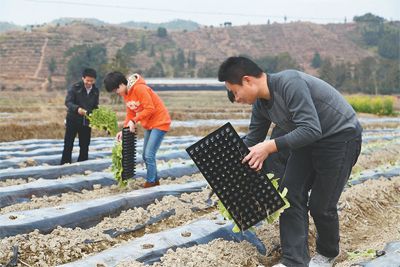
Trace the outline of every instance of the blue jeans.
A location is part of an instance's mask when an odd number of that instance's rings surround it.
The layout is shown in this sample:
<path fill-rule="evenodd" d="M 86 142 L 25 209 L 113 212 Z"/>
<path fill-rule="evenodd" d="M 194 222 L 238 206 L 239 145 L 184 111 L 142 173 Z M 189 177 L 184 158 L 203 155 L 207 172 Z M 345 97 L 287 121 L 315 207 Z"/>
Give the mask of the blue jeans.
<path fill-rule="evenodd" d="M 144 134 L 143 149 L 143 154 L 142 156 L 146 166 L 147 172 L 147 176 L 146 178 L 147 182 L 155 182 L 159 180 L 157 176 L 156 157 L 156 153 L 159 148 L 164 137 L 167 132 L 157 129 L 150 130 L 145 130 Z"/>

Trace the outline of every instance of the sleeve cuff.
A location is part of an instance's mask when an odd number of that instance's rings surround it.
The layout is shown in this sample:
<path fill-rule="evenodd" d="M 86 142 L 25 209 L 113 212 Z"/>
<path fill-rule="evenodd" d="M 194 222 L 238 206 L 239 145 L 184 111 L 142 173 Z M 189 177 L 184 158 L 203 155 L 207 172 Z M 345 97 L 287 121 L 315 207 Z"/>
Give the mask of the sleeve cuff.
<path fill-rule="evenodd" d="M 275 141 L 276 147 L 277 145 L 277 150 L 280 151 L 285 149 L 289 149 L 290 147 L 287 141 L 285 136 L 281 136 L 279 137 L 274 139 Z"/>

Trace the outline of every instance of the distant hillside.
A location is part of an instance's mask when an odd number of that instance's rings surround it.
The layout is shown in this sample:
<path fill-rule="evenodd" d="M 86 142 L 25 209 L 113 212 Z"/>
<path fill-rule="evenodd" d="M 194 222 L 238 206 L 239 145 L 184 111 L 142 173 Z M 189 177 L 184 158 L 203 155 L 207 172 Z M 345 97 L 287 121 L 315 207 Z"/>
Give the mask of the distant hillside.
<path fill-rule="evenodd" d="M 0 22 L 0 33 L 1 33 L 14 30 L 18 30 L 22 29 L 22 27 L 12 23 L 4 22 Z"/>
<path fill-rule="evenodd" d="M 200 28 L 200 24 L 197 23 L 192 21 L 184 20 L 173 20 L 173 21 L 162 23 L 137 22 L 132 21 L 119 24 L 117 25 L 130 28 L 143 29 L 155 30 L 160 27 L 163 27 L 169 30 L 184 30 L 191 31 L 196 30 Z"/>
<path fill-rule="evenodd" d="M 129 28 L 140 29 L 156 30 L 160 27 L 166 28 L 168 30 L 184 30 L 191 31 L 199 29 L 201 25 L 195 22 L 187 20 L 179 20 L 181 19 L 173 20 L 168 22 L 158 23 L 140 22 L 130 21 L 118 24 L 112 24 L 93 18 L 71 18 L 67 17 L 54 20 L 50 22 L 39 25 L 26 25 L 22 26 L 11 23 L 5 22 L 0 22 L 0 33 L 9 31 L 22 30 L 30 28 L 41 27 L 46 25 L 63 26 L 74 23 L 78 22 L 79 23 L 90 24 L 96 26 L 112 25 L 117 26 Z"/>
<path fill-rule="evenodd" d="M 97 19 L 91 18 L 59 18 L 61 19 L 57 19 L 50 22 L 50 24 L 59 25 L 63 25 L 70 24 L 74 22 L 80 22 L 88 24 L 93 24 L 91 25 L 99 26 L 109 24 L 105 22 Z"/>
<path fill-rule="evenodd" d="M 64 53 L 77 45 L 89 45 L 100 44 L 106 48 L 108 61 L 114 60 L 117 54 L 129 45 L 131 54 L 124 54 L 128 62 L 129 71 L 140 71 L 146 73 L 148 77 L 156 77 L 160 68 L 164 77 L 215 77 L 215 71 L 221 61 L 231 55 L 246 55 L 256 58 L 279 55 L 286 52 L 296 63 L 300 68 L 310 73 L 314 74 L 318 71 L 310 65 L 316 52 L 323 58 L 330 58 L 333 63 L 356 63 L 367 57 L 378 57 L 377 52 L 362 45 L 360 39 L 360 34 L 355 23 L 324 25 L 304 22 L 264 25 L 252 25 L 229 27 L 205 27 L 184 31 L 168 31 L 161 35 L 155 30 L 136 29 L 106 24 L 95 25 L 76 21 L 66 25 L 46 25 L 34 28 L 30 31 L 8 32 L 0 34 L 0 89 L 8 89 L 39 88 L 45 86 L 50 73 L 50 61 L 53 65 L 52 80 L 58 87 L 64 87 L 68 60 L 71 58 Z M 182 63 L 180 73 L 172 67 Z M 182 21 L 176 21 L 177 25 L 183 25 Z M 187 21 L 187 25 L 195 25 Z M 176 22 L 170 22 L 170 26 Z"/>

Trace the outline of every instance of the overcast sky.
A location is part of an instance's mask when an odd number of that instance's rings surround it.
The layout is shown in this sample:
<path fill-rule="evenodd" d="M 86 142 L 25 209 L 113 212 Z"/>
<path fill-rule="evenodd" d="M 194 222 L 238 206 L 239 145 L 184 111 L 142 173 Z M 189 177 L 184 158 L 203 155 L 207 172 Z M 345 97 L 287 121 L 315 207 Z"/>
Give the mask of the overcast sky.
<path fill-rule="evenodd" d="M 144 1 L 124 0 L 0 0 L 0 22 L 11 22 L 19 25 L 34 24 L 40 24 L 63 17 L 95 18 L 111 23 L 119 23 L 128 21 L 165 22 L 176 19 L 192 20 L 204 25 L 218 25 L 229 20 L 233 25 L 254 24 L 264 24 L 269 20 L 273 22 L 283 22 L 285 15 L 288 22 L 300 20 L 319 23 L 342 22 L 346 19 L 350 22 L 354 16 L 361 15 L 370 12 L 389 20 L 400 20 L 400 0 L 239 0 L 148 0 Z"/>

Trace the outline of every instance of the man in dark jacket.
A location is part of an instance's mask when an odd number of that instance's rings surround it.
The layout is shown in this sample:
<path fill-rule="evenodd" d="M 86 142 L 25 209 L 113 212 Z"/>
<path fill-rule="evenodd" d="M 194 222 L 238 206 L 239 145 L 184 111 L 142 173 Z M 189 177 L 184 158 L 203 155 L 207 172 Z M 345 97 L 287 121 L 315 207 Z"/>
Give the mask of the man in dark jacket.
<path fill-rule="evenodd" d="M 94 109 L 98 108 L 99 100 L 99 90 L 95 87 L 96 73 L 95 69 L 85 68 L 82 74 L 82 81 L 76 83 L 72 85 L 68 92 L 65 100 L 65 104 L 67 108 L 66 125 L 66 129 L 64 141 L 64 148 L 60 164 L 71 163 L 71 156 L 75 137 L 78 133 L 80 150 L 79 154 L 78 161 L 83 161 L 88 159 L 88 152 L 91 135 L 91 129 L 85 115 L 89 114 Z"/>
<path fill-rule="evenodd" d="M 291 266 L 333 266 L 334 260 L 339 253 L 339 225 L 337 209 L 337 203 L 361 149 L 361 135 L 362 129 L 355 112 L 338 91 L 326 82 L 305 73 L 293 70 L 288 70 L 273 74 L 267 74 L 251 60 L 244 57 L 231 57 L 224 61 L 220 67 L 218 77 L 220 81 L 224 81 L 227 88 L 234 96 L 235 102 L 253 105 L 249 132 L 246 137 L 247 143 L 252 144 L 249 154 L 242 160 L 255 170 L 261 170 L 265 160 L 269 155 L 290 148 L 290 153 L 280 187 L 289 189 L 287 196 L 290 206 L 280 216 L 280 235 L 282 251 L 281 263 L 274 265 L 278 267 Z M 316 246 L 317 254 L 310 260 L 308 245 L 308 210 L 313 218 L 317 231 Z M 266 135 L 272 121 L 287 134 L 265 141 Z"/>

